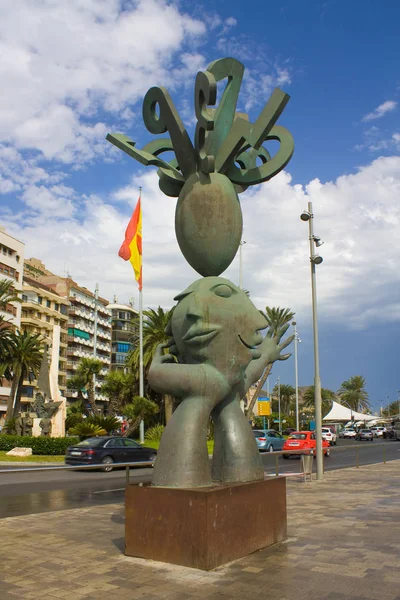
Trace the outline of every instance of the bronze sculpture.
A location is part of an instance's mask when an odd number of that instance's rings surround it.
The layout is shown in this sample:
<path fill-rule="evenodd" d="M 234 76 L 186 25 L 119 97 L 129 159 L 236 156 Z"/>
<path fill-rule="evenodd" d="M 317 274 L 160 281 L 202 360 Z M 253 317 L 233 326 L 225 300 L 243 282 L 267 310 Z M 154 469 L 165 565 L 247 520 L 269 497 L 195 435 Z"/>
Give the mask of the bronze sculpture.
<path fill-rule="evenodd" d="M 178 302 L 168 328 L 171 339 L 167 349 L 159 346 L 149 372 L 149 382 L 153 390 L 176 397 L 181 401 L 163 434 L 153 476 L 153 485 L 182 488 L 205 487 L 214 482 L 246 482 L 264 479 L 263 468 L 252 430 L 238 403 L 251 385 L 259 378 L 267 365 L 291 356 L 280 352 L 292 341 L 293 336 L 279 343 L 287 328 L 274 337 L 268 332 L 264 339 L 259 332 L 267 327 L 265 319 L 242 290 L 231 282 L 218 276 L 231 264 L 238 249 L 242 234 L 242 215 L 238 195 L 250 186 L 269 180 L 287 165 L 295 148 L 291 134 L 276 123 L 289 99 L 288 95 L 276 88 L 255 123 L 249 123 L 247 115 L 235 112 L 244 69 L 240 62 L 232 58 L 224 58 L 215 61 L 196 76 L 195 93 L 196 130 L 194 146 L 165 88 L 152 87 L 146 94 L 143 104 L 143 121 L 153 135 L 169 132 L 170 138 L 157 138 L 141 150 L 124 134 L 109 134 L 106 139 L 143 164 L 158 166 L 159 187 L 167 196 L 178 197 L 175 218 L 175 231 L 181 251 L 191 266 L 203 276 L 175 298 Z M 206 445 L 207 427 L 211 416 L 214 422 L 215 447 L 211 470 Z M 272 157 L 262 143 L 269 140 L 280 141 L 278 153 Z M 217 108 L 217 83 L 226 78 L 227 82 Z M 176 157 L 168 162 L 159 156 L 172 150 Z"/>

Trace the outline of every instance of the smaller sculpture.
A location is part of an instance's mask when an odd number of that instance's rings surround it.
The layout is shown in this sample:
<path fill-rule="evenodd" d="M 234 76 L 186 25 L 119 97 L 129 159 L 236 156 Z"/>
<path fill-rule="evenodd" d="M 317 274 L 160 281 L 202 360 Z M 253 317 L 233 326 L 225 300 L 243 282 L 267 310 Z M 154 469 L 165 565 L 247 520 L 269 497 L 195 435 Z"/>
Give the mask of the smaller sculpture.
<path fill-rule="evenodd" d="M 39 425 L 41 429 L 41 436 L 51 436 L 52 426 L 52 422 L 50 418 L 42 418 L 39 423 Z"/>
<path fill-rule="evenodd" d="M 24 412 L 26 413 L 21 413 L 22 431 L 22 435 L 25 436 L 32 436 L 33 424 L 33 420 L 36 416 L 36 414 L 34 413 L 30 413 Z"/>

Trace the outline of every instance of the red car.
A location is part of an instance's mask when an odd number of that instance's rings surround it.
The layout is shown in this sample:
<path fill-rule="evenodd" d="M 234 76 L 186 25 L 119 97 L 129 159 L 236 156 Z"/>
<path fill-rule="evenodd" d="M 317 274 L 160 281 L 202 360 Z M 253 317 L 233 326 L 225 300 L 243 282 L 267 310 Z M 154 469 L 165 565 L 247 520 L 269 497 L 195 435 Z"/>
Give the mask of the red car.
<path fill-rule="evenodd" d="M 283 450 L 289 450 L 293 451 L 298 449 L 301 450 L 305 450 L 310 449 L 315 456 L 315 452 L 316 444 L 315 435 L 313 431 L 301 431 L 291 433 L 288 439 L 284 442 Z M 322 440 L 323 451 L 325 456 L 330 456 L 330 446 L 328 441 Z M 295 456 L 295 454 L 283 454 L 283 458 L 287 459 L 291 456 Z"/>

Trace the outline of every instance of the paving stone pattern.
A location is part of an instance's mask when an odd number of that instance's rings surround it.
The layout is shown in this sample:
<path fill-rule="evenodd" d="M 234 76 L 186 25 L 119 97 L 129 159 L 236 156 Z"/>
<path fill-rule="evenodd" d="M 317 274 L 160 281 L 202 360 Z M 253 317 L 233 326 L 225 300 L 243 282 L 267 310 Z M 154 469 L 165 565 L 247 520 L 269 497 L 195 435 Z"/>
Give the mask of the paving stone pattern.
<path fill-rule="evenodd" d="M 32 599 L 99 600 L 104 599 L 127 600 L 142 599 L 193 600 L 197 598 L 215 600 L 262 598 L 282 600 L 322 599 L 333 600 L 400 600 L 400 460 L 384 465 L 371 465 L 357 469 L 348 469 L 326 473 L 324 482 L 305 483 L 292 478 L 288 482 L 288 502 L 289 536 L 287 541 L 234 562 L 209 573 L 182 567 L 125 557 L 123 553 L 124 541 L 124 511 L 122 505 L 107 505 L 2 519 L 0 527 L 1 550 L 0 583 L 0 600 Z"/>

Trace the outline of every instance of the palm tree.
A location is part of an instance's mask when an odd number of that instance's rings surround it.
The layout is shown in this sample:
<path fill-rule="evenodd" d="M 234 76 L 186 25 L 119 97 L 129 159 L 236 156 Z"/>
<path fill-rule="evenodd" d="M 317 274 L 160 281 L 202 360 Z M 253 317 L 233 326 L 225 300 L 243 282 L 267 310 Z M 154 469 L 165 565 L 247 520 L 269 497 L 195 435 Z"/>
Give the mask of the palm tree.
<path fill-rule="evenodd" d="M 12 386 L 8 402 L 6 419 L 8 420 L 17 415 L 19 411 L 22 388 L 24 380 L 31 376 L 36 377 L 40 368 L 43 356 L 43 349 L 41 336 L 38 334 L 33 334 L 17 331 L 10 334 L 9 356 L 6 361 L 6 364 L 12 377 Z"/>
<path fill-rule="evenodd" d="M 284 384 L 280 384 L 280 389 L 281 411 L 284 414 L 289 415 L 292 401 L 295 394 L 295 389 L 290 385 Z M 275 385 L 273 392 L 277 398 L 278 396 L 278 385 Z"/>
<path fill-rule="evenodd" d="M 141 421 L 144 421 L 158 412 L 159 408 L 155 403 L 141 396 L 135 396 L 130 404 L 126 405 L 124 409 L 125 416 L 127 417 L 129 425 L 123 435 L 126 437 L 131 433 L 137 429 Z"/>
<path fill-rule="evenodd" d="M 322 413 L 326 415 L 329 411 L 332 405 L 332 402 L 335 398 L 335 393 L 330 390 L 325 388 L 321 388 L 322 408 Z M 303 407 L 309 409 L 312 413 L 315 408 L 315 390 L 314 385 L 308 387 L 303 396 Z"/>
<path fill-rule="evenodd" d="M 120 414 L 123 406 L 127 401 L 134 396 L 137 386 L 136 378 L 130 373 L 124 373 L 120 371 L 111 371 L 105 376 L 101 391 L 105 395 L 109 398 L 108 410 L 108 414 L 112 416 Z"/>
<path fill-rule="evenodd" d="M 285 309 L 277 307 L 270 307 L 266 306 L 265 312 L 261 311 L 265 318 L 270 329 L 272 329 L 273 334 L 273 338 L 277 339 L 279 344 L 279 342 L 285 333 L 287 324 L 291 322 L 295 314 L 289 309 Z M 272 369 L 272 363 L 266 367 L 266 368 L 258 383 L 253 396 L 251 399 L 247 409 L 247 414 L 252 415 L 254 406 Z"/>
<path fill-rule="evenodd" d="M 88 400 L 93 414 L 97 414 L 97 410 L 95 398 L 94 377 L 99 375 L 103 367 L 103 363 L 99 359 L 93 358 L 82 358 L 80 361 L 75 375 L 68 380 L 67 385 L 69 389 L 76 389 L 80 391 L 86 390 L 88 395 Z"/>
<path fill-rule="evenodd" d="M 9 303 L 14 302 L 21 302 L 21 298 L 18 296 L 19 292 L 15 289 L 13 280 L 4 279 L 0 281 L 0 310 L 4 310 Z"/>
<path fill-rule="evenodd" d="M 365 389 L 365 378 L 360 375 L 356 375 L 343 382 L 338 392 L 339 400 L 347 403 L 354 411 L 363 412 L 370 409 L 369 397 L 367 392 Z"/>
<path fill-rule="evenodd" d="M 165 310 L 159 306 L 157 310 L 149 309 L 143 312 L 144 319 L 143 324 L 143 363 L 145 374 L 145 379 L 147 379 L 147 374 L 154 356 L 157 346 L 166 343 L 170 338 L 170 334 L 166 332 L 172 316 L 173 309 Z M 139 345 L 135 343 L 135 347 L 128 359 L 128 363 L 134 373 L 139 373 Z M 164 396 L 165 410 L 165 420 L 168 421 L 173 411 L 173 396 Z"/>

